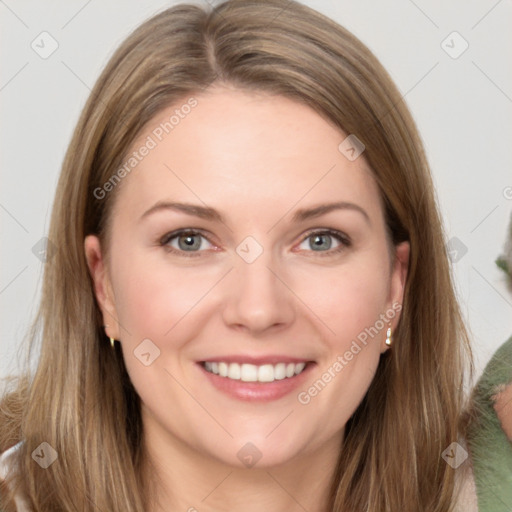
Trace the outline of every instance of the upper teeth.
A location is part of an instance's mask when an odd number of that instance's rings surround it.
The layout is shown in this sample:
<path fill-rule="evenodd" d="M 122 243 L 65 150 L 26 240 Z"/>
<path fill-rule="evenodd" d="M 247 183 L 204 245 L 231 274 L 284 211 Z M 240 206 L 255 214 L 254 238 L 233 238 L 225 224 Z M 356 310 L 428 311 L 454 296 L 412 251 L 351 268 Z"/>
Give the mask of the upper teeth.
<path fill-rule="evenodd" d="M 221 362 L 205 362 L 204 366 L 207 371 L 225 377 L 236 380 L 241 380 L 247 382 L 272 382 L 275 380 L 280 380 L 292 377 L 299 374 L 304 370 L 306 363 L 279 363 L 275 365 L 269 364 L 260 365 L 231 363 Z"/>

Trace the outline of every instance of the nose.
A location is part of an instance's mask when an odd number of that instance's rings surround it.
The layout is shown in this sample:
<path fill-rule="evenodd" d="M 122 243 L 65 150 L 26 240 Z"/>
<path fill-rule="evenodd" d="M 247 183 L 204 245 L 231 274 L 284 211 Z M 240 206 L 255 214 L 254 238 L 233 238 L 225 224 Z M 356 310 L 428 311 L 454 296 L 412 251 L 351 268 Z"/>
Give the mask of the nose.
<path fill-rule="evenodd" d="M 277 270 L 270 257 L 270 251 L 265 252 L 255 261 L 249 263 L 238 257 L 233 270 L 223 284 L 226 297 L 223 315 L 224 321 L 229 327 L 255 335 L 261 334 L 270 330 L 281 329 L 292 323 L 295 317 L 295 310 L 294 295 L 287 286 L 285 276 Z"/>

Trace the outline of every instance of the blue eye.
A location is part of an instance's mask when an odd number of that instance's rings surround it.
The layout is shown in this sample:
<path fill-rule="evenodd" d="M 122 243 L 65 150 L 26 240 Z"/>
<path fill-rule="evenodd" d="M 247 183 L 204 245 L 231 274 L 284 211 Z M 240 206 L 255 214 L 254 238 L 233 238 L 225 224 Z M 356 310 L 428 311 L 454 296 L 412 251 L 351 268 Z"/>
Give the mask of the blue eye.
<path fill-rule="evenodd" d="M 204 246 L 204 240 L 213 247 L 213 245 L 200 231 L 189 229 L 185 229 L 180 231 L 169 233 L 159 240 L 160 245 L 170 252 L 187 257 L 193 257 L 200 256 L 204 249 L 209 248 Z M 329 256 L 340 252 L 351 245 L 351 241 L 345 234 L 335 230 L 326 229 L 311 232 L 302 240 L 301 245 L 309 241 L 309 247 L 304 250 L 317 253 L 321 256 Z M 332 249 L 332 239 L 336 240 L 339 245 Z"/>
<path fill-rule="evenodd" d="M 166 246 L 171 252 L 182 253 L 189 253 L 182 255 L 189 256 L 199 256 L 200 248 L 204 249 L 202 241 L 205 240 L 209 242 L 200 232 L 192 230 L 181 230 L 183 231 L 168 234 L 163 237 L 160 242 L 161 245 Z M 177 241 L 177 247 L 173 242 Z"/>
<path fill-rule="evenodd" d="M 318 252 L 322 253 L 321 256 L 325 256 L 340 252 L 351 245 L 351 243 L 347 236 L 340 232 L 327 229 L 329 230 L 316 231 L 309 233 L 307 237 L 303 241 L 301 245 L 308 241 L 309 241 L 309 248 L 314 252 Z M 332 244 L 332 239 L 334 239 L 338 242 L 338 246 L 331 250 Z"/>

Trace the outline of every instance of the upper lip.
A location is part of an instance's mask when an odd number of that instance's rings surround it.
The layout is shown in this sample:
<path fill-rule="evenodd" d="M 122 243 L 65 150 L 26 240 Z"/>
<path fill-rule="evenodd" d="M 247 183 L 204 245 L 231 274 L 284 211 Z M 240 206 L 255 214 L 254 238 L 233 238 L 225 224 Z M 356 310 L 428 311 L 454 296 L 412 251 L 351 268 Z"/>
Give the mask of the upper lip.
<path fill-rule="evenodd" d="M 199 363 L 210 362 L 220 362 L 244 364 L 252 364 L 258 366 L 266 364 L 291 363 L 296 363 L 294 364 L 312 362 L 312 359 L 304 358 L 292 357 L 285 355 L 268 355 L 260 356 L 238 355 L 227 355 L 225 356 L 216 356 L 202 359 Z"/>

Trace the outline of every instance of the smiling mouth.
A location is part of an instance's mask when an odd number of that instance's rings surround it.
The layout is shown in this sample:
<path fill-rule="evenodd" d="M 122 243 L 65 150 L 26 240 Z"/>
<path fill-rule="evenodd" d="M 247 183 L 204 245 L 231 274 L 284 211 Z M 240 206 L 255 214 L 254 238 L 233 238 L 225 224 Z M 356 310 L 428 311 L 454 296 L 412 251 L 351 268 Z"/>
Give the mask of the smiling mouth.
<path fill-rule="evenodd" d="M 304 362 L 294 363 L 282 363 L 257 365 L 245 363 L 245 364 L 221 362 L 212 362 L 206 361 L 201 363 L 204 369 L 208 372 L 228 379 L 246 382 L 251 382 L 270 383 L 275 381 L 289 379 L 301 374 L 305 369 L 309 363 Z"/>

